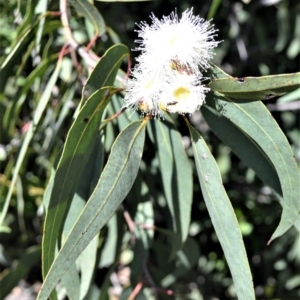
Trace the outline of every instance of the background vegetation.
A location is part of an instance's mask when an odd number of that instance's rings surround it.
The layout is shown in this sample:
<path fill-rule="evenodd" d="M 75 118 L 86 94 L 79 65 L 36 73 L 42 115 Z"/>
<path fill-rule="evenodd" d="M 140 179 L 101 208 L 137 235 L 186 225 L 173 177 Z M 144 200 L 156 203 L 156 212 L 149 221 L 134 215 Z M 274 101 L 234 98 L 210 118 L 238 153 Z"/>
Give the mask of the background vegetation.
<path fill-rule="evenodd" d="M 26 132 L 32 129 L 32 137 L 24 154 L 7 214 L 1 228 L 0 266 L 1 270 L 1 299 L 8 295 L 14 286 L 25 286 L 34 295 L 34 289 L 42 281 L 40 255 L 44 216 L 42 200 L 54 164 L 78 109 L 82 90 L 88 75 L 89 63 L 73 52 L 64 56 L 61 69 L 57 72 L 56 65 L 59 54 L 66 41 L 59 14 L 59 3 L 55 1 L 1 1 L 0 38 L 0 117 L 1 123 L 0 144 L 0 204 L 3 209 L 20 152 Z M 112 299 L 127 299 L 142 278 L 146 283 L 139 299 L 150 299 L 150 288 L 155 286 L 160 299 L 234 299 L 235 294 L 230 273 L 206 208 L 195 171 L 191 227 L 185 247 L 179 257 L 167 265 L 170 249 L 170 218 L 165 209 L 166 203 L 158 167 L 158 158 L 154 154 L 152 144 L 148 137 L 140 171 L 148 185 L 142 189 L 143 199 L 137 198 L 141 183 L 137 182 L 117 212 L 100 234 L 97 254 L 95 260 L 97 266 L 86 299 L 106 299 L 106 290 Z M 100 56 L 114 43 L 122 43 L 134 49 L 136 22 L 145 21 L 150 22 L 149 16 L 152 11 L 158 17 L 169 15 L 176 7 L 179 14 L 187 8 L 194 7 L 194 13 L 208 19 L 213 16 L 215 27 L 219 29 L 218 38 L 223 41 L 217 49 L 214 63 L 234 77 L 255 76 L 299 72 L 300 34 L 300 1 L 228 1 L 174 1 L 135 2 L 94 2 L 95 6 L 101 14 L 106 25 L 106 30 L 92 46 L 93 52 Z M 295 228 L 291 228 L 287 233 L 267 246 L 268 241 L 279 223 L 282 208 L 269 188 L 225 145 L 214 135 L 199 111 L 190 117 L 192 123 L 204 137 L 218 163 L 226 190 L 235 210 L 243 236 L 253 276 L 257 299 L 297 299 L 300 295 L 300 237 Z M 300 156 L 300 134 L 299 127 L 300 89 L 295 92 L 264 102 L 287 137 L 299 166 Z M 70 26 L 77 42 L 87 46 L 94 36 L 94 26 L 72 5 L 70 11 Z M 155 236 L 151 250 L 147 255 L 147 267 L 138 265 L 136 258 L 141 252 L 139 243 L 133 243 L 134 238 L 144 238 L 144 232 Z M 122 128 L 121 122 L 114 122 L 107 127 L 104 160 L 108 157 L 113 141 Z M 152 202 L 156 230 L 135 212 L 139 209 L 138 203 L 144 203 L 143 209 Z M 174 118 L 182 137 L 188 153 L 192 157 L 188 130 L 182 118 Z M 130 234 L 130 220 L 129 216 L 136 216 L 135 222 L 150 227 Z M 122 107 L 122 100 L 117 96 L 108 110 L 110 115 Z M 168 268 L 169 276 L 161 279 L 160 284 L 151 282 L 151 277 L 160 278 L 159 271 Z M 40 117 L 33 130 L 31 120 Z M 39 117 L 40 102 L 46 104 Z M 95 164 L 101 163 L 94 152 Z M 133 64 L 137 52 L 131 52 Z M 81 266 L 88 268 L 88 258 Z M 99 32 L 104 29 L 99 19 Z M 64 297 L 64 289 L 60 288 L 60 296 Z"/>

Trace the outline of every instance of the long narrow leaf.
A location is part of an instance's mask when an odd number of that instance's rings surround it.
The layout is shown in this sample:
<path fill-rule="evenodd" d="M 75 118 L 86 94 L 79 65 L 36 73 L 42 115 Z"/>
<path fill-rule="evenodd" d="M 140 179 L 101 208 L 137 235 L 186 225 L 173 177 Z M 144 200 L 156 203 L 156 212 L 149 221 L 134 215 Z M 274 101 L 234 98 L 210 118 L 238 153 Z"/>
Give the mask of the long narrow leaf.
<path fill-rule="evenodd" d="M 61 228 L 64 217 L 67 212 L 81 174 L 86 163 L 95 141 L 94 136 L 96 135 L 105 108 L 111 96 L 116 90 L 109 88 L 105 88 L 95 91 L 97 84 L 101 86 L 106 85 L 112 85 L 118 70 L 127 52 L 126 46 L 118 45 L 109 49 L 97 65 L 90 76 L 88 82 L 92 82 L 91 89 L 93 93 L 85 103 L 73 125 L 69 132 L 53 183 L 53 188 L 47 211 L 44 227 L 44 231 L 42 252 L 43 276 L 45 277 L 54 259 L 55 247 Z M 96 82 L 97 76 L 102 71 L 105 75 L 102 74 L 99 79 L 99 83 Z"/>
<path fill-rule="evenodd" d="M 232 122 L 210 106 L 206 105 L 201 107 L 201 111 L 206 121 L 212 130 L 225 144 L 229 146 L 236 155 L 247 165 L 254 170 L 258 177 L 259 177 L 278 194 L 282 195 L 280 183 L 277 173 L 273 165 L 260 148 L 252 139 L 232 123 Z"/>
<path fill-rule="evenodd" d="M 124 45 L 115 45 L 110 48 L 106 52 L 101 58 L 88 78 L 86 83 L 83 89 L 82 96 L 83 94 L 82 100 L 88 96 L 89 96 L 102 87 L 109 86 L 113 85 L 116 77 L 117 72 L 124 58 L 129 55 L 128 48 Z"/>
<path fill-rule="evenodd" d="M 43 276 L 45 277 L 54 259 L 55 247 L 62 223 L 68 210 L 69 206 L 82 172 L 94 145 L 95 139 L 102 116 L 110 97 L 113 92 L 113 88 L 106 87 L 99 90 L 92 95 L 80 112 L 69 132 L 63 152 L 56 171 L 50 200 L 47 212 L 44 226 L 43 247 L 42 258 L 43 256 Z"/>
<path fill-rule="evenodd" d="M 62 248 L 59 252 L 48 273 L 38 297 L 38 299 L 47 299 L 57 283 L 73 263 L 80 254 L 111 217 L 130 190 L 137 174 L 139 167 L 144 144 L 146 121 L 137 121 L 128 126 L 125 130 L 120 133 L 113 146 L 110 156 L 97 185 L 94 191 L 81 214 L 73 227 Z"/>
<path fill-rule="evenodd" d="M 164 122 L 159 121 L 153 122 L 154 130 L 155 143 L 157 147 L 164 190 L 170 212 L 172 216 L 173 224 L 173 229 L 176 233 L 175 238 L 172 239 L 172 249 L 171 256 L 173 256 L 182 246 L 188 235 L 188 231 L 190 224 L 190 219 L 192 200 L 192 192 L 193 188 L 192 171 L 188 158 L 183 145 L 182 138 L 180 134 L 172 123 L 165 120 Z"/>
<path fill-rule="evenodd" d="M 238 299 L 243 300 L 245 299 L 250 300 L 255 298 L 251 273 L 242 237 L 234 211 L 223 186 L 220 173 L 218 167 L 205 142 L 199 133 L 193 127 L 189 125 L 193 148 L 194 152 L 195 162 L 203 196 L 215 230 L 222 247 L 231 272 L 236 289 Z"/>
<path fill-rule="evenodd" d="M 300 188 L 299 184 L 300 180 L 300 174 L 294 158 L 292 150 L 285 136 L 278 125 L 265 106 L 260 101 L 244 103 L 237 103 L 230 100 L 230 98 L 225 99 L 221 96 L 215 95 L 215 99 L 218 111 L 222 114 L 254 140 L 261 148 L 273 164 L 275 168 L 280 181 L 284 199 L 283 206 L 283 210 L 280 223 L 270 240 L 271 241 L 285 233 L 295 222 L 300 212 L 300 201 L 299 203 Z"/>
<path fill-rule="evenodd" d="M 255 171 L 256 175 L 270 187 L 279 199 L 283 200 L 280 182 L 276 171 L 272 163 L 258 145 L 251 138 L 218 112 L 210 106 L 204 105 L 201 109 L 202 114 L 212 130 L 225 144 L 229 146 L 236 155 L 247 165 Z M 300 233 L 300 216 L 294 224 L 294 226 Z M 279 202 L 283 205 L 283 201 Z"/>
<path fill-rule="evenodd" d="M 225 78 L 214 80 L 208 85 L 212 90 L 230 97 L 240 100 L 250 100 L 254 101 L 261 100 L 268 100 L 271 98 L 283 95 L 292 91 L 300 87 L 300 71 L 299 73 L 276 75 L 257 77 L 229 78 Z"/>

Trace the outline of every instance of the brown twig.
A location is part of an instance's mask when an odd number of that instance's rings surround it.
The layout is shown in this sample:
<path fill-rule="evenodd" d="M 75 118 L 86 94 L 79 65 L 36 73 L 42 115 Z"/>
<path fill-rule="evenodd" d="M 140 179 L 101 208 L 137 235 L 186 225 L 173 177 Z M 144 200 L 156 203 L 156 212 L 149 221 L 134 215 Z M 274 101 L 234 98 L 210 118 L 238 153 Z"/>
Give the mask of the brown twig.
<path fill-rule="evenodd" d="M 97 62 L 97 61 L 92 58 L 90 53 L 83 47 L 78 44 L 74 38 L 71 30 L 68 17 L 68 13 L 67 0 L 60 0 L 60 7 L 61 21 L 65 32 L 65 36 L 69 45 L 74 49 L 77 50 L 78 54 L 83 58 L 89 67 L 94 68 Z M 99 61 L 99 59 L 101 58 L 97 57 Z"/>
<path fill-rule="evenodd" d="M 143 282 L 142 281 L 138 283 L 128 298 L 128 300 L 134 300 L 135 298 L 140 292 L 143 286 Z"/>
<path fill-rule="evenodd" d="M 127 225 L 129 229 L 130 233 L 134 235 L 135 226 L 135 222 L 132 219 L 130 215 L 127 210 L 124 209 L 123 215 Z"/>
<path fill-rule="evenodd" d="M 128 107 L 123 107 L 121 110 L 112 116 L 104 120 L 103 122 L 109 122 L 113 120 L 123 113 L 127 108 Z"/>
<path fill-rule="evenodd" d="M 91 48 L 95 43 L 98 37 L 98 34 L 95 34 L 94 36 L 88 45 L 87 44 L 86 51 L 89 51 Z"/>

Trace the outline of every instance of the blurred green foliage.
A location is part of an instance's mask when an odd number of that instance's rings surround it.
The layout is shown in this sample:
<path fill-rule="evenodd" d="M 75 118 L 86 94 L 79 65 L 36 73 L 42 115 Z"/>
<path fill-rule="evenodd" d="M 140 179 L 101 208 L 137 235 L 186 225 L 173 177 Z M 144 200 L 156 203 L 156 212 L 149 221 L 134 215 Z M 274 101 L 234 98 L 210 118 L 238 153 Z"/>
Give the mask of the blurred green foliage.
<path fill-rule="evenodd" d="M 87 64 L 74 52 L 64 57 L 56 80 L 52 80 L 59 52 L 66 41 L 59 16 L 49 12 L 59 12 L 59 3 L 55 1 L 6 1 L 0 0 L 0 121 L 0 207 L 3 208 L 25 134 L 32 128 L 32 135 L 20 166 L 8 211 L 0 235 L 1 240 L 0 255 L 1 280 L 17 284 L 21 278 L 31 285 L 42 280 L 40 264 L 36 257 L 32 258 L 31 246 L 41 245 L 42 225 L 44 220 L 42 199 L 54 164 L 81 103 L 81 92 L 88 75 Z M 170 221 L 170 215 L 166 215 L 166 203 L 158 167 L 158 158 L 153 152 L 150 139 L 146 138 L 143 160 L 138 178 L 143 178 L 147 186 L 137 180 L 121 207 L 100 233 L 96 261 L 97 269 L 93 275 L 93 282 L 85 299 L 107 299 L 100 292 L 110 288 L 111 300 L 113 292 L 122 299 L 127 299 L 145 271 L 134 255 L 140 246 L 131 242 L 132 236 L 126 228 L 123 212 L 127 210 L 137 224 L 147 224 L 145 212 L 154 215 L 156 230 L 149 224 L 149 232 L 137 227 L 136 237 L 147 240 L 147 234 L 155 236 L 151 250 L 147 255 L 149 272 L 161 281 L 160 299 L 234 299 L 235 293 L 228 267 L 207 211 L 194 170 L 194 191 L 189 236 L 184 247 L 172 262 L 168 263 L 170 251 Z M 172 0 L 144 2 L 93 2 L 106 23 L 106 31 L 91 48 L 100 57 L 110 46 L 120 42 L 134 49 L 136 23 L 144 20 L 149 23 L 149 13 L 154 12 L 157 17 L 168 15 L 177 7 L 178 14 L 190 7 L 194 7 L 194 13 L 206 18 L 209 14 L 219 31 L 218 38 L 223 41 L 217 49 L 214 63 L 234 77 L 259 76 L 299 72 L 300 34 L 300 4 L 297 0 L 284 1 L 187 1 Z M 280 219 L 281 207 L 271 190 L 212 133 L 199 111 L 190 118 L 192 123 L 203 135 L 219 166 L 225 188 L 235 210 L 243 236 L 253 275 L 257 299 L 295 299 L 300 297 L 300 244 L 299 235 L 293 227 L 284 235 L 266 246 Z M 265 103 L 289 140 L 298 165 L 300 161 L 299 91 L 277 98 L 273 98 Z M 78 44 L 87 45 L 94 35 L 93 27 L 85 17 L 70 6 L 70 26 Z M 105 154 L 106 159 L 116 136 L 131 113 L 129 112 L 106 127 Z M 174 117 L 175 124 L 182 135 L 190 160 L 192 155 L 188 129 L 181 118 Z M 7 277 L 10 271 L 26 260 L 27 254 L 33 260 L 20 278 Z M 110 115 L 122 108 L 117 94 L 108 110 Z M 137 299 L 151 299 L 149 283 Z M 11 291 L 2 289 L 2 299 Z M 132 64 L 137 52 L 131 51 Z M 172 296 L 165 295 L 169 290 L 174 292 Z M 39 116 L 37 107 L 44 110 Z M 39 253 L 39 248 L 34 248 L 34 254 Z M 162 270 L 170 273 L 165 278 Z M 138 115 L 133 115 L 131 120 L 138 119 Z M 37 125 L 30 122 L 38 119 Z M 148 206 L 152 202 L 153 212 Z M 143 199 L 136 199 L 141 193 Z"/>

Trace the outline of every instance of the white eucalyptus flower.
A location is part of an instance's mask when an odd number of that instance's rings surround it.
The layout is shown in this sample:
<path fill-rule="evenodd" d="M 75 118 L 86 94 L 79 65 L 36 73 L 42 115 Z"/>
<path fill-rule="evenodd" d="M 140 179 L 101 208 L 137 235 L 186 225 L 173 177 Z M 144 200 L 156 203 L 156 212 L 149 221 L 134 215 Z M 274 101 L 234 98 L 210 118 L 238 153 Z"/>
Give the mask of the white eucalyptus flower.
<path fill-rule="evenodd" d="M 205 102 L 205 94 L 211 89 L 201 84 L 201 82 L 195 75 L 191 74 L 181 74 L 175 71 L 166 83 L 165 81 L 162 91 L 159 102 L 159 106 L 163 109 L 171 113 L 176 113 L 185 114 L 185 113 L 192 114 L 201 107 Z"/>
<path fill-rule="evenodd" d="M 202 70 L 207 70 L 210 66 L 209 62 L 213 55 L 213 48 L 217 46 L 219 42 L 214 40 L 216 30 L 214 29 L 213 25 L 198 16 L 193 16 L 192 9 L 188 9 L 183 14 L 180 20 L 175 12 L 159 21 L 152 13 L 151 18 L 153 24 L 149 25 L 143 21 L 139 26 L 138 35 L 140 39 L 136 41 L 141 44 L 136 50 L 143 51 L 137 59 L 138 63 L 132 72 L 125 91 L 125 98 L 126 106 L 137 110 L 138 108 L 144 114 L 150 114 L 155 117 L 163 117 L 164 111 L 183 114 L 187 113 L 191 114 L 198 110 L 205 101 L 205 95 L 210 89 L 202 84 L 203 79 Z"/>
<path fill-rule="evenodd" d="M 163 113 L 160 109 L 158 105 L 161 89 L 161 85 L 155 73 L 145 72 L 136 67 L 131 73 L 131 78 L 127 82 L 125 93 L 124 101 L 126 102 L 126 106 L 132 108 L 136 110 L 139 109 L 145 114 L 150 114 L 154 116 L 162 117 Z"/>
<path fill-rule="evenodd" d="M 213 49 L 220 43 L 214 40 L 216 29 L 214 29 L 214 25 L 198 16 L 193 16 L 193 9 L 187 9 L 182 15 L 182 19 L 179 19 L 177 13 L 172 12 L 170 16 L 164 16 L 162 20 L 157 19 L 153 14 L 150 16 L 153 24 L 149 25 L 145 22 L 138 24 L 141 30 L 137 30 L 139 38 L 135 41 L 141 45 L 135 49 L 142 51 L 142 55 L 137 59 L 139 63 L 147 67 L 151 66 L 152 70 L 156 69 L 158 70 L 163 66 L 169 65 L 175 62 L 181 65 L 186 69 L 193 73 L 197 73 L 200 68 L 204 70 L 210 68 L 209 62 L 213 55 Z"/>

